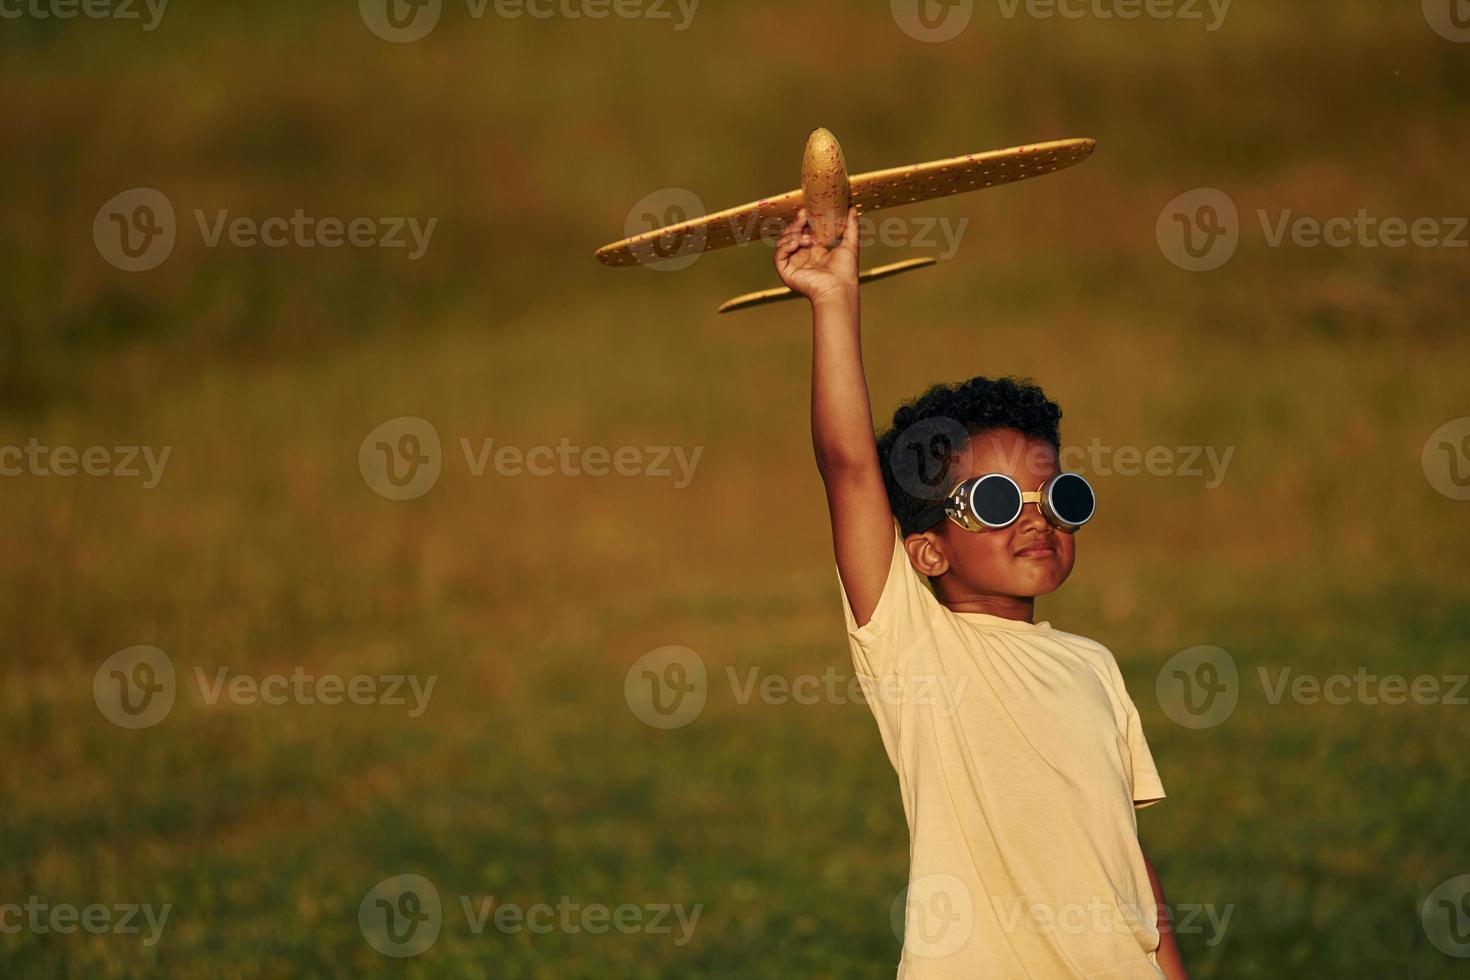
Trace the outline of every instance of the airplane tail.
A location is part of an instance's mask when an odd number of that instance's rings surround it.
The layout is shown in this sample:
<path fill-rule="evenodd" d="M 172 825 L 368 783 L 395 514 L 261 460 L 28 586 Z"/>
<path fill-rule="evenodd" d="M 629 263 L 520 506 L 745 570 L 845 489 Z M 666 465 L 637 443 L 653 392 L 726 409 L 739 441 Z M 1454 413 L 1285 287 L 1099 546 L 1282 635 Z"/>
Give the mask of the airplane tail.
<path fill-rule="evenodd" d="M 798 295 L 789 288 L 783 286 L 744 294 L 729 300 L 719 306 L 717 312 L 726 313 L 796 298 Z M 938 260 L 932 256 L 905 260 L 861 272 L 858 278 L 860 284 L 897 275 L 911 270 L 928 267 L 936 264 Z"/>

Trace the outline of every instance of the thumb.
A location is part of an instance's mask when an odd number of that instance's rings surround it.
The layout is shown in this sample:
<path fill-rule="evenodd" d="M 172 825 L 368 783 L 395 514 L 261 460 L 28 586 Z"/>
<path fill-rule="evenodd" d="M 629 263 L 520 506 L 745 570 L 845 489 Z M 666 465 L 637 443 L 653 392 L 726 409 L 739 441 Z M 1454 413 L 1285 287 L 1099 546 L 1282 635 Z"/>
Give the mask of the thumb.
<path fill-rule="evenodd" d="M 850 207 L 848 212 L 847 221 L 842 240 L 836 250 L 849 252 L 856 261 L 859 251 L 859 225 L 856 207 Z"/>

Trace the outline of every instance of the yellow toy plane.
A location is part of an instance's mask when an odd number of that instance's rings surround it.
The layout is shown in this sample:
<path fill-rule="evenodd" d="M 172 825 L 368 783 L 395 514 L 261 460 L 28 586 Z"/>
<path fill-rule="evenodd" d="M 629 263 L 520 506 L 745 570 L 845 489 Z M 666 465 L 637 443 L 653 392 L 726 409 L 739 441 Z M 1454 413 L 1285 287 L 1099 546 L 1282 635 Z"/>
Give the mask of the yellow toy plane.
<path fill-rule="evenodd" d="M 870 172 L 849 177 L 841 146 L 828 130 L 820 127 L 809 136 L 803 159 L 801 187 L 785 193 L 643 233 L 597 249 L 597 260 L 614 267 L 667 260 L 764 238 L 776 239 L 803 206 L 808 210 L 814 237 L 829 248 L 840 241 L 849 207 L 855 206 L 859 214 L 986 188 L 1050 173 L 1085 160 L 1095 148 L 1094 139 L 1076 138 L 1022 146 Z M 781 287 L 738 296 L 719 306 L 721 313 L 791 298 L 796 294 Z M 934 258 L 911 259 L 861 272 L 859 282 L 867 282 L 935 264 Z"/>

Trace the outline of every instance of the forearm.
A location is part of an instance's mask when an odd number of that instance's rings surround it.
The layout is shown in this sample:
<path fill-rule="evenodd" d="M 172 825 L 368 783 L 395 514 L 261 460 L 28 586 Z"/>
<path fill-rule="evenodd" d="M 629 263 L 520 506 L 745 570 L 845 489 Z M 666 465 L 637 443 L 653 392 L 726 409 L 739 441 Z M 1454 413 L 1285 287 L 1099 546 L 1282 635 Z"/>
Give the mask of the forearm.
<path fill-rule="evenodd" d="M 816 242 L 808 231 L 809 219 L 803 208 L 779 239 L 774 263 L 784 284 L 810 299 L 813 313 L 813 345 L 811 423 L 815 456 L 825 486 L 838 571 L 855 621 L 861 626 L 869 621 L 877 607 L 893 556 L 894 526 L 879 463 L 861 354 L 858 263 L 859 239 L 856 209 L 850 208 L 842 242 L 832 250 Z"/>
<path fill-rule="evenodd" d="M 826 476 L 859 467 L 878 469 L 870 402 L 863 369 L 860 336 L 860 309 L 858 293 L 855 288 L 813 302 L 813 345 L 811 423 L 814 449 L 819 469 Z"/>
<path fill-rule="evenodd" d="M 1157 953 L 1158 964 L 1168 980 L 1188 980 L 1188 975 L 1183 963 L 1172 926 L 1172 917 L 1164 899 L 1161 883 L 1146 851 L 1143 855 L 1155 901 L 1157 927 L 1160 934 L 1160 943 Z"/>

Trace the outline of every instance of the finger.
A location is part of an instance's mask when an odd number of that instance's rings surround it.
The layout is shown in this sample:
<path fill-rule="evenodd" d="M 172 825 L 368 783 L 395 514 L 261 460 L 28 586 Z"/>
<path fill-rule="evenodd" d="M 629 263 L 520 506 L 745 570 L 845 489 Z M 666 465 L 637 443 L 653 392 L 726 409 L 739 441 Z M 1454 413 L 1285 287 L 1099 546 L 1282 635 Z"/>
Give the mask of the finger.
<path fill-rule="evenodd" d="M 796 236 L 806 230 L 810 221 L 810 217 L 805 208 L 800 208 L 794 218 L 785 227 L 782 237 L 792 236 Z"/>
<path fill-rule="evenodd" d="M 809 237 L 809 232 L 803 228 L 797 228 L 783 234 L 778 240 L 778 242 L 790 242 L 800 244 L 804 238 Z"/>

